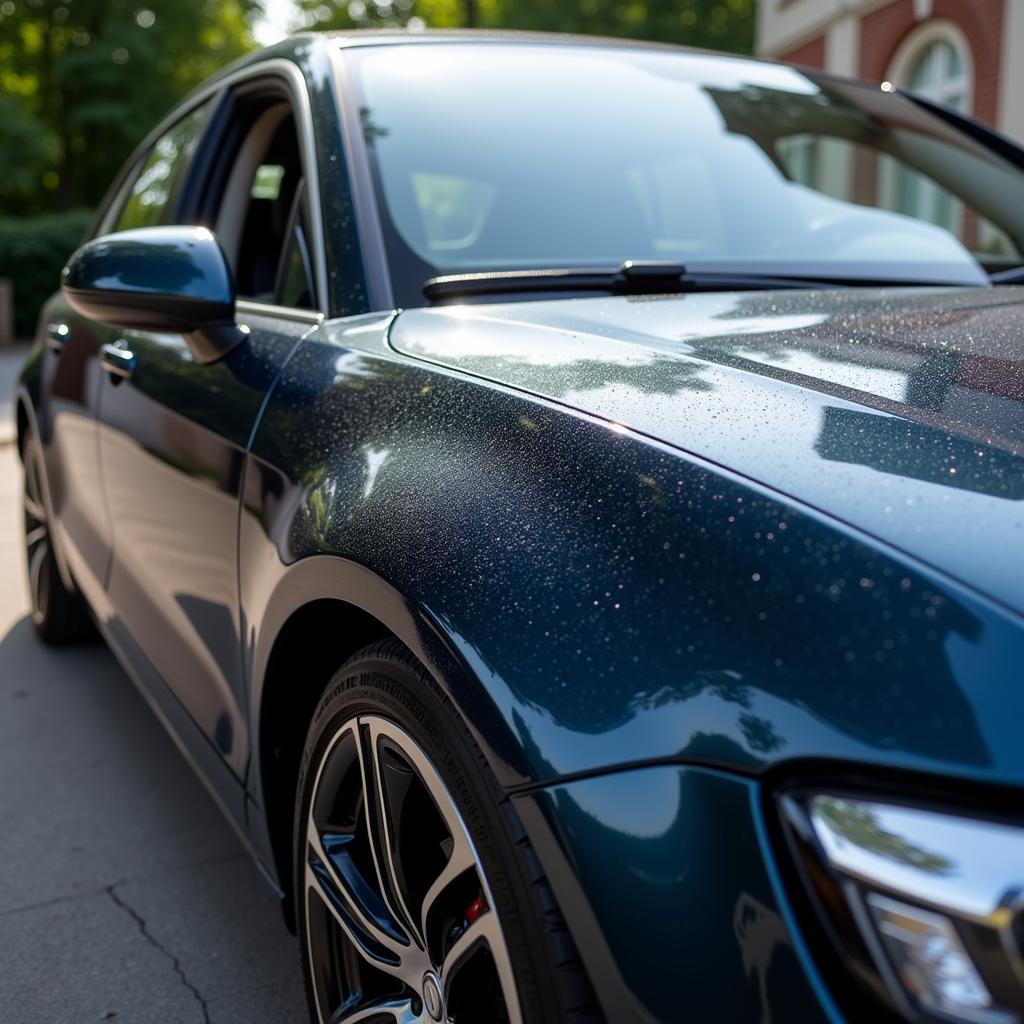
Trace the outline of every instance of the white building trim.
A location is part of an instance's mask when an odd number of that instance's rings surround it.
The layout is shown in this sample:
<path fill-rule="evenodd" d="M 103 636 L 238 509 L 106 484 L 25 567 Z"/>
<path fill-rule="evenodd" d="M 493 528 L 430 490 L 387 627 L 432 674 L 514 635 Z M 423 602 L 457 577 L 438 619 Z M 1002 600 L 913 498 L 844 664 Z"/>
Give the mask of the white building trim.
<path fill-rule="evenodd" d="M 856 20 L 862 15 L 892 2 L 892 0 L 759 0 L 757 15 L 757 52 L 760 56 L 777 57 L 819 37 L 827 36 L 830 26 L 839 21 Z"/>
<path fill-rule="evenodd" d="M 857 78 L 859 73 L 860 39 L 860 15 L 849 14 L 834 20 L 828 27 L 825 38 L 825 52 L 824 65 L 826 70 L 833 73 Z"/>
<path fill-rule="evenodd" d="M 1000 85 L 998 97 L 997 127 L 1003 133 L 1017 140 L 1024 140 L 1024 3 L 1019 0 L 1006 0 L 1004 7 L 1004 19 L 1000 68 Z"/>

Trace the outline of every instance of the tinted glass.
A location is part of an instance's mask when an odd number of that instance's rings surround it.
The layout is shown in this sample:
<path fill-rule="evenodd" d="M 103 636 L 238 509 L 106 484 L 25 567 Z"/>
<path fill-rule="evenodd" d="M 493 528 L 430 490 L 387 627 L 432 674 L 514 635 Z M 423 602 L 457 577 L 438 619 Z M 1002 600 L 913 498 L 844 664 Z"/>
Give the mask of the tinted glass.
<path fill-rule="evenodd" d="M 297 194 L 302 187 L 302 167 L 293 115 L 289 114 L 277 127 L 247 185 L 248 196 L 237 254 L 236 271 L 237 292 L 239 296 L 265 302 L 274 302 L 279 269 L 283 256 L 293 240 L 289 237 L 291 217 Z"/>
<path fill-rule="evenodd" d="M 165 211 L 169 212 L 170 201 L 175 198 L 186 168 L 194 152 L 209 114 L 211 104 L 207 102 L 194 109 L 158 140 L 143 164 L 134 182 L 113 230 L 117 231 L 156 225 L 165 221 Z"/>
<path fill-rule="evenodd" d="M 278 305 L 302 309 L 313 309 L 311 276 L 303 236 L 297 227 L 292 230 L 288 246 L 283 256 L 282 266 L 279 270 L 279 283 L 275 301 Z"/>
<path fill-rule="evenodd" d="M 499 43 L 427 44 L 353 49 L 360 108 L 379 194 L 396 292 L 401 304 L 422 303 L 421 283 L 436 274 L 533 267 L 617 265 L 627 259 L 671 260 L 698 269 L 757 269 L 891 279 L 983 283 L 983 270 L 1019 263 L 1024 235 L 1024 173 L 900 95 L 749 60 L 628 48 Z"/>

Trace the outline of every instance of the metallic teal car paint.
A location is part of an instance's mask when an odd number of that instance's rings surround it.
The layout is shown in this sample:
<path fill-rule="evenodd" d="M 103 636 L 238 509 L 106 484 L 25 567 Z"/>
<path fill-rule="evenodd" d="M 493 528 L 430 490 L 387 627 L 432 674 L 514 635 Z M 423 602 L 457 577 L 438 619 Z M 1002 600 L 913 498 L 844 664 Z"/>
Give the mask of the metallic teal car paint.
<path fill-rule="evenodd" d="M 105 634 L 204 777 L 278 891 L 288 884 L 280 839 L 268 831 L 273 725 L 263 702 L 275 648 L 294 616 L 324 599 L 357 608 L 408 645 L 452 697 L 518 807 L 611 1020 L 673 1020 L 663 980 L 682 971 L 696 1018 L 810 1020 L 838 1017 L 795 916 L 760 806 L 777 782 L 818 771 L 905 780 L 940 793 L 963 783 L 1018 794 L 1023 783 L 1024 592 L 1018 557 L 1024 535 L 1024 320 L 1019 289 L 780 292 L 506 303 L 395 312 L 381 307 L 359 247 L 358 172 L 344 138 L 335 78 L 341 51 L 331 40 L 301 37 L 248 60 L 289 59 L 303 72 L 315 127 L 329 287 L 321 326 L 243 309 L 251 339 L 211 366 L 195 364 L 182 337 L 114 330 L 82 320 L 57 296 L 42 317 L 69 324 L 70 339 L 59 354 L 40 338 L 21 379 L 19 413 L 42 441 L 60 556 L 92 604 Z M 100 345 L 123 335 L 138 357 L 134 375 L 115 383 L 96 360 Z M 635 929 L 655 927 L 663 941 L 659 958 L 644 962 L 631 942 Z M 302 665 L 296 665 L 286 693 L 301 694 Z"/>
<path fill-rule="evenodd" d="M 276 559 L 262 554 L 256 564 L 272 568 L 327 551 L 372 569 L 434 623 L 485 687 L 501 728 L 484 737 L 507 765 L 506 784 L 516 785 L 641 761 L 679 758 L 753 774 L 794 758 L 830 758 L 948 772 L 1011 783 L 1024 776 L 1024 754 L 1015 737 L 1022 696 L 1015 682 L 1024 649 L 1017 616 L 865 533 L 709 460 L 684 452 L 613 422 L 483 380 L 405 359 L 383 345 L 384 321 L 354 327 L 328 324 L 303 341 L 274 389 L 251 450 L 260 483 L 247 508 L 276 542 Z M 452 332 L 452 361 L 471 335 L 500 351 L 503 325 L 465 315 Z M 596 356 L 585 365 L 587 386 L 604 396 L 636 368 Z M 767 397 L 760 407 L 766 461 L 791 412 L 768 416 Z M 894 477 L 885 492 L 893 503 L 915 495 L 921 481 Z M 638 410 L 675 394 L 670 367 Z M 403 321 L 436 318 L 419 312 L 400 314 L 390 331 L 396 345 L 403 345 Z M 554 331 L 538 328 L 539 344 L 559 372 L 557 345 L 543 346 Z M 723 444 L 744 440 L 726 419 L 719 428 Z M 552 372 L 538 360 L 518 363 L 524 374 Z M 812 437 L 792 465 L 814 458 Z M 242 561 L 242 603 L 248 605 L 248 574 Z M 975 494 L 943 484 L 954 498 Z M 588 309 L 588 300 L 572 300 L 563 307 Z"/>
<path fill-rule="evenodd" d="M 743 293 L 653 300 L 612 298 L 408 311 L 397 320 L 391 341 L 401 350 L 582 409 L 697 455 L 836 517 L 977 588 L 1016 612 L 1024 612 L 1024 582 L 993 536 L 1024 538 L 1024 369 L 1021 364 L 1024 289 Z"/>
<path fill-rule="evenodd" d="M 82 316 L 121 329 L 149 330 L 183 335 L 196 363 L 213 363 L 246 340 L 248 329 L 235 324 L 235 292 L 231 269 L 216 237 L 207 228 L 169 225 L 121 231 L 92 240 L 75 252 L 62 273 L 62 289 L 72 307 Z M 105 369 L 121 377 L 132 376 L 138 359 L 123 340 L 101 347 L 100 360 Z"/>
<path fill-rule="evenodd" d="M 62 283 L 66 292 L 99 292 L 102 296 L 131 295 L 155 297 L 166 295 L 233 309 L 234 297 L 230 271 L 215 239 L 209 231 L 187 227 L 163 226 L 125 231 L 92 240 L 73 255 L 64 270 Z"/>
<path fill-rule="evenodd" d="M 20 383 L 20 410 L 38 437 L 44 441 L 43 452 L 46 471 L 44 489 L 48 495 L 55 553 L 63 576 L 69 581 L 73 578 L 97 614 L 110 612 L 103 583 L 108 566 L 112 528 L 103 489 L 96 440 L 95 415 L 103 377 L 96 357 L 101 344 L 109 339 L 110 329 L 78 316 L 61 293 L 54 296 L 43 308 L 40 318 L 41 334 L 51 323 L 68 328 L 59 354 L 41 339 L 29 357 Z"/>
<path fill-rule="evenodd" d="M 839 1019 L 831 1000 L 804 970 L 808 955 L 799 935 L 790 930 L 782 895 L 766 866 L 773 856 L 758 827 L 757 784 L 726 774 L 693 767 L 659 766 L 559 784 L 515 800 L 521 815 L 537 830 L 549 829 L 560 866 L 588 896 L 586 908 L 570 901 L 569 922 L 576 932 L 596 929 L 608 942 L 594 984 L 608 989 L 606 1000 L 612 1006 L 628 982 L 637 1004 L 622 1004 L 610 1019 L 627 1019 L 640 1006 L 648 1019 L 672 1021 L 683 992 L 688 1020 L 763 1020 L 819 1022 Z M 612 864 L 629 864 L 628 881 L 608 869 Z M 716 979 L 713 988 L 703 983 L 708 976 Z"/>
<path fill-rule="evenodd" d="M 249 760 L 248 700 L 239 655 L 237 528 L 239 492 L 245 471 L 246 449 L 265 396 L 283 362 L 308 326 L 272 323 L 260 316 L 249 316 L 250 339 L 213 364 L 199 365 L 181 337 L 137 331 L 123 334 L 138 357 L 138 368 L 128 381 L 104 380 L 98 426 L 98 441 L 107 498 L 119 512 L 106 589 L 118 612 L 119 640 L 157 685 L 167 684 L 232 771 L 236 783 L 244 778 Z"/>

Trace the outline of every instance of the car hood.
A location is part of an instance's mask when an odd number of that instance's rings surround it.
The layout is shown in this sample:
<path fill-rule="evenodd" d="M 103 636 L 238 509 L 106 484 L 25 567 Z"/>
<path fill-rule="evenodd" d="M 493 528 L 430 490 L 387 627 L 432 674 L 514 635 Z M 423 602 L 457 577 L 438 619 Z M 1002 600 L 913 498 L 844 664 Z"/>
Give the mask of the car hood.
<path fill-rule="evenodd" d="M 614 430 L 630 429 L 743 475 L 872 535 L 1024 614 L 1024 288 L 848 290 L 699 294 L 658 298 L 609 297 L 443 307 L 402 312 L 393 325 L 390 342 L 401 352 L 535 394 L 607 420 Z"/>

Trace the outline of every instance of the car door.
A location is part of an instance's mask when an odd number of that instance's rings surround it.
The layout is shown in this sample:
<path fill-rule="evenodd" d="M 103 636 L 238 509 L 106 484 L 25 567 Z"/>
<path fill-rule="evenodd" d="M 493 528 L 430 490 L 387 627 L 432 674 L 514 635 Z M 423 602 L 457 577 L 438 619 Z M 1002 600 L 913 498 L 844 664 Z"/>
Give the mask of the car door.
<path fill-rule="evenodd" d="M 42 379 L 41 399 L 36 414 L 45 467 L 45 481 L 52 512 L 50 521 L 59 557 L 98 615 L 104 615 L 104 584 L 110 546 L 110 528 L 101 487 L 95 421 L 103 375 L 96 359 L 105 329 L 74 312 L 61 293 L 50 298 L 42 313 L 39 328 L 43 334 Z M 33 587 L 37 586 L 35 575 L 39 568 L 34 564 L 29 568 Z"/>
<path fill-rule="evenodd" d="M 39 424 L 44 443 L 46 472 L 59 550 L 95 613 L 105 620 L 108 613 L 104 588 L 108 569 L 112 532 L 101 480 L 95 421 L 105 375 L 97 359 L 101 345 L 114 339 L 112 330 L 75 312 L 61 293 L 48 302 L 40 322 L 46 344 L 44 401 Z M 210 101 L 197 106 L 133 158 L 97 223 L 95 234 L 158 224 L 175 202 L 186 166 L 196 146 L 211 109 Z"/>
<path fill-rule="evenodd" d="M 114 611 L 109 630 L 112 641 L 236 815 L 240 815 L 241 787 L 249 752 L 239 630 L 237 550 L 239 499 L 248 441 L 265 395 L 296 342 L 319 321 L 308 239 L 311 220 L 293 102 L 276 81 L 264 93 L 250 83 L 243 98 L 230 91 L 194 162 L 176 215 L 178 223 L 205 223 L 217 236 L 236 276 L 239 321 L 249 329 L 248 339 L 218 361 L 204 365 L 195 359 L 183 336 L 140 331 L 119 332 L 101 355 L 111 369 L 101 386 L 99 438 L 103 483 L 113 525 L 113 548 L 107 595 Z"/>

